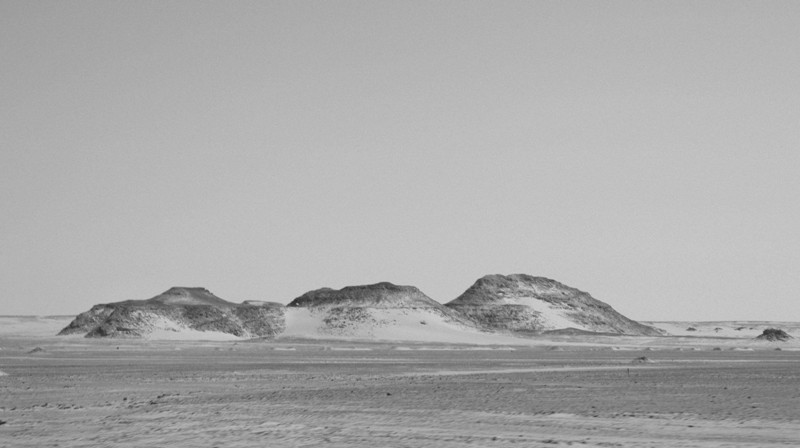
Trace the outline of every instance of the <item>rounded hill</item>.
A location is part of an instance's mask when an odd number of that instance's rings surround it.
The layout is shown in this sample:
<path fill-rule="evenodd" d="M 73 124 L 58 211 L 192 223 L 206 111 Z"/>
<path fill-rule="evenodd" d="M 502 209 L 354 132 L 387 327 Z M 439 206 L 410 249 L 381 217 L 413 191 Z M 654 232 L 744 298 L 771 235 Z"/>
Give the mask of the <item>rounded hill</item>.
<path fill-rule="evenodd" d="M 417 288 L 412 286 L 401 286 L 386 282 L 369 285 L 348 286 L 338 290 L 323 288 L 310 291 L 295 299 L 286 306 L 291 307 L 319 307 L 338 306 L 381 308 L 431 308 L 444 309 L 442 305 L 428 297 Z"/>
<path fill-rule="evenodd" d="M 569 329 L 589 332 L 637 335 L 660 335 L 664 333 L 660 330 L 634 321 L 620 314 L 609 305 L 594 298 L 589 294 L 551 279 L 523 274 L 502 275 L 497 274 L 485 276 L 479 279 L 459 297 L 445 305 L 462 314 L 484 328 L 522 333 L 539 334 L 547 331 Z"/>

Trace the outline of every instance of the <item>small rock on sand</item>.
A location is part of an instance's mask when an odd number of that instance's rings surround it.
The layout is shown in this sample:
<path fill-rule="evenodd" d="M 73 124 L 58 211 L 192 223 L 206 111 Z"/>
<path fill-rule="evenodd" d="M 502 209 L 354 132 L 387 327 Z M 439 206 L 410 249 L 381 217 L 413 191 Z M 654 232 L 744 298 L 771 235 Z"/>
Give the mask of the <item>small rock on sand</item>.
<path fill-rule="evenodd" d="M 793 338 L 791 336 L 781 329 L 773 328 L 764 329 L 762 334 L 755 338 L 759 340 L 776 341 L 786 341 Z"/>

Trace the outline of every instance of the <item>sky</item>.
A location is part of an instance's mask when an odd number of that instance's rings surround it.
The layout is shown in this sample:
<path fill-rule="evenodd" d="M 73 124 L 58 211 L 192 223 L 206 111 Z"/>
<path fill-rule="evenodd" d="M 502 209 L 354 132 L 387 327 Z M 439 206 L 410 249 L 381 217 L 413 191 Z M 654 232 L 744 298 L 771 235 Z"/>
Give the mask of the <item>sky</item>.
<path fill-rule="evenodd" d="M 642 320 L 800 320 L 800 38 L 800 3 L 789 1 L 434 1 L 71 1 L 0 1 L 0 314 L 68 315 L 85 311 L 95 304 L 152 297 L 173 286 L 202 286 L 228 301 L 267 300 L 286 303 L 312 289 L 384 282 L 416 286 L 439 303 L 453 300 L 482 275 L 524 273 L 551 278 L 588 292 L 631 318 Z"/>

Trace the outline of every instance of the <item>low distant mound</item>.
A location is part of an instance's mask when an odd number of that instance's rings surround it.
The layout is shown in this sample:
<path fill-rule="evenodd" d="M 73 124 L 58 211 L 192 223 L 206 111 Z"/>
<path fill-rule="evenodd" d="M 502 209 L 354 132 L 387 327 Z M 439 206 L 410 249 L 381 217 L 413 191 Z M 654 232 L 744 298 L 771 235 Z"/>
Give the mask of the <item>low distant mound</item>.
<path fill-rule="evenodd" d="M 755 338 L 759 340 L 774 341 L 778 341 L 782 342 L 787 341 L 794 338 L 781 329 L 771 328 L 763 330 L 762 334 Z"/>
<path fill-rule="evenodd" d="M 206 332 L 208 337 L 213 333 L 242 337 L 272 337 L 284 330 L 283 304 L 267 302 L 237 304 L 223 300 L 204 288 L 174 287 L 148 300 L 131 300 L 93 306 L 90 310 L 77 316 L 59 335 L 83 334 L 87 337 L 157 337 L 161 336 L 179 339 L 183 336 L 203 337 L 195 332 Z"/>
<path fill-rule="evenodd" d="M 550 279 L 523 274 L 505 275 L 489 275 L 481 278 L 460 296 L 445 305 L 465 316 L 483 328 L 525 334 L 539 334 L 556 330 L 563 330 L 568 334 L 584 331 L 594 333 L 658 336 L 665 334 L 662 330 L 636 322 L 620 314 L 607 304 L 595 299 L 587 293 Z"/>
<path fill-rule="evenodd" d="M 643 357 L 638 357 L 632 360 L 630 364 L 647 364 L 654 363 L 654 361 L 645 356 L 641 356 Z"/>
<path fill-rule="evenodd" d="M 474 325 L 455 312 L 433 300 L 413 286 L 400 286 L 385 282 L 370 285 L 350 286 L 337 290 L 326 288 L 310 291 L 295 299 L 287 305 L 287 331 L 285 335 L 303 337 L 346 337 L 370 339 L 417 340 L 445 340 L 467 330 L 475 331 Z"/>

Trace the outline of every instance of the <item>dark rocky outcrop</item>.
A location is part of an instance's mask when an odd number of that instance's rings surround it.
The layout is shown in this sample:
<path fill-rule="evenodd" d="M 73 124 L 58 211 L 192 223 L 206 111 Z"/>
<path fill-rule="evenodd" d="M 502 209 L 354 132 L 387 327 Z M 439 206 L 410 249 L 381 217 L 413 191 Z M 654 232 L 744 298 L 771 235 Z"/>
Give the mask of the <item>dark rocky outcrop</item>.
<path fill-rule="evenodd" d="M 762 334 L 755 338 L 759 340 L 774 341 L 784 342 L 794 338 L 787 333 L 783 329 L 769 328 L 764 330 L 763 330 Z"/>
<path fill-rule="evenodd" d="M 631 361 L 631 364 L 647 364 L 654 363 L 654 361 L 645 356 L 641 356 L 636 358 Z"/>
<path fill-rule="evenodd" d="M 221 332 L 243 337 L 272 337 L 284 330 L 284 308 L 282 304 L 267 302 L 237 304 L 225 301 L 203 288 L 174 287 L 163 293 L 148 300 L 131 300 L 93 306 L 90 310 L 79 315 L 59 333 L 60 335 L 83 334 L 87 337 L 144 337 L 157 330 L 167 330 L 180 331 L 184 329 Z"/>
<path fill-rule="evenodd" d="M 636 322 L 623 316 L 607 304 L 595 299 L 587 293 L 550 279 L 522 274 L 506 275 L 489 275 L 481 278 L 460 296 L 445 305 L 487 329 L 508 331 L 520 334 L 539 334 L 546 331 L 570 328 L 572 333 L 579 330 L 596 333 L 657 336 L 664 334 L 662 330 Z"/>

